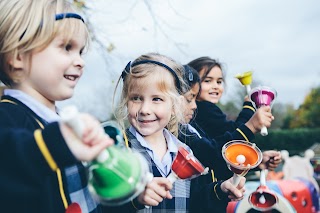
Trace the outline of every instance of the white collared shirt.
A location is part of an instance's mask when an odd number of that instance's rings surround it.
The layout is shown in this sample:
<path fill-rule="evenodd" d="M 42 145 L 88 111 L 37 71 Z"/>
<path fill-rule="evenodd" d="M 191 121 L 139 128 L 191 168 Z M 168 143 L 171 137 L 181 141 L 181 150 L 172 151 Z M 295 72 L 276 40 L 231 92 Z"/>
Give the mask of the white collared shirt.
<path fill-rule="evenodd" d="M 146 148 L 147 152 L 151 158 L 154 162 L 163 177 L 167 177 L 171 170 L 171 166 L 173 161 L 172 156 L 172 155 L 176 155 L 177 151 L 178 153 L 177 143 L 179 140 L 171 133 L 166 129 L 162 130 L 167 143 L 167 151 L 164 156 L 162 160 L 157 156 L 149 145 L 148 143 L 140 133 L 136 131 L 136 129 L 132 126 L 130 126 L 129 131 L 135 136 L 142 146 Z"/>

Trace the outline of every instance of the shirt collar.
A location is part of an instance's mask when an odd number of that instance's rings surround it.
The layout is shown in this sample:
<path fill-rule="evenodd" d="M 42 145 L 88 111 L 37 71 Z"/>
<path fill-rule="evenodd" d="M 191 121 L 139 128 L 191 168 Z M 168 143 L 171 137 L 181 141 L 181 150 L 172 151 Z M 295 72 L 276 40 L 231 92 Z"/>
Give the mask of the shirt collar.
<path fill-rule="evenodd" d="M 164 129 L 163 132 L 165 138 L 167 142 L 168 151 L 171 153 L 177 153 L 178 151 L 177 145 L 179 141 L 175 136 L 166 129 Z M 135 136 L 142 146 L 150 150 L 152 150 L 148 144 L 146 140 L 144 140 L 143 136 L 138 132 L 136 130 L 133 126 L 130 126 L 129 129 L 130 132 Z"/>
<path fill-rule="evenodd" d="M 28 107 L 40 117 L 49 123 L 60 120 L 60 116 L 56 113 L 51 110 L 47 107 L 32 97 L 25 93 L 19 90 L 11 89 L 5 89 L 4 91 L 4 95 L 7 95 L 16 98 Z"/>

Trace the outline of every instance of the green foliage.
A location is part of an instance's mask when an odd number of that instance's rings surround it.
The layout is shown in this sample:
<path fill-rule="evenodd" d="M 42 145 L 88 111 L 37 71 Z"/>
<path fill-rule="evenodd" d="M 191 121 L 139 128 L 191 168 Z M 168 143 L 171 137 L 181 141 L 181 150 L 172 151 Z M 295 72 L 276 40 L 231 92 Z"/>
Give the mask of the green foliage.
<path fill-rule="evenodd" d="M 262 136 L 257 134 L 255 140 L 251 142 L 256 143 L 259 148 L 263 150 L 288 150 L 290 154 L 297 154 L 309 148 L 314 144 L 320 142 L 320 128 L 306 129 L 308 128 L 295 128 L 297 129 L 277 130 L 268 130 L 268 136 Z"/>
<path fill-rule="evenodd" d="M 316 87 L 318 88 L 313 88 L 310 93 L 306 96 L 304 101 L 303 103 L 294 114 L 295 115 L 290 118 L 289 127 L 292 128 L 313 128 L 320 127 L 320 87 Z"/>

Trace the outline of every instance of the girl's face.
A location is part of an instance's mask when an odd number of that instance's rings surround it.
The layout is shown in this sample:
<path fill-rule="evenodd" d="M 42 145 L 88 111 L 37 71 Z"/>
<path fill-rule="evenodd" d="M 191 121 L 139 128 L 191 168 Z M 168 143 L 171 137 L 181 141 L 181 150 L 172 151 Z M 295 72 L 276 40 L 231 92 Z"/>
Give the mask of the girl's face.
<path fill-rule="evenodd" d="M 184 95 L 186 102 L 186 109 L 184 114 L 185 118 L 185 122 L 188 123 L 190 122 L 194 115 L 194 113 L 197 107 L 196 103 L 196 99 L 200 89 L 200 85 L 197 83 Z"/>
<path fill-rule="evenodd" d="M 173 111 L 173 103 L 170 97 L 161 91 L 159 89 L 156 83 L 153 82 L 149 82 L 147 88 L 134 89 L 129 92 L 128 111 L 129 115 L 128 116 L 130 124 L 143 136 L 147 139 L 161 135 L 163 135 L 163 130 L 169 122 Z"/>
<path fill-rule="evenodd" d="M 77 34 L 76 33 L 68 43 L 65 42 L 64 37 L 60 35 L 56 36 L 48 46 L 44 49 L 31 53 L 31 65 L 26 58 L 23 64 L 23 68 L 28 74 L 20 86 L 23 91 L 34 97 L 41 102 L 49 107 L 53 107 L 56 100 L 57 101 L 67 99 L 72 96 L 76 85 L 83 72 L 84 61 L 81 55 L 86 43 L 85 32 L 83 27 Z"/>
<path fill-rule="evenodd" d="M 209 72 L 205 79 L 201 82 L 201 92 L 199 97 L 199 101 L 207 101 L 213 103 L 218 103 L 222 95 L 224 90 L 223 83 L 223 78 L 222 71 L 218 66 L 214 66 Z M 200 70 L 200 77 L 203 78 L 201 77 L 205 74 L 203 69 L 201 72 Z"/>

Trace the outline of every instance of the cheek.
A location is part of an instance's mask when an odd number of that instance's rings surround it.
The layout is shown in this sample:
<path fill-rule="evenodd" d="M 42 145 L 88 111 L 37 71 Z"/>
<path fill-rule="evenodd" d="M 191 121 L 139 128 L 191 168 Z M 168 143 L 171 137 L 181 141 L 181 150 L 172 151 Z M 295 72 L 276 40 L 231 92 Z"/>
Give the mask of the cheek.
<path fill-rule="evenodd" d="M 224 91 L 224 85 L 222 83 L 220 89 L 221 93 L 225 92 Z"/>
<path fill-rule="evenodd" d="M 186 109 L 185 112 L 188 112 L 192 110 L 192 101 L 191 103 L 187 103 L 186 105 Z"/>
<path fill-rule="evenodd" d="M 137 107 L 133 104 L 129 102 L 127 108 L 128 108 L 128 112 L 129 116 L 135 116 L 137 112 Z"/>
<path fill-rule="evenodd" d="M 208 90 L 209 90 L 210 86 L 210 85 L 206 83 L 202 83 L 201 86 L 201 91 L 199 92 L 204 92 Z"/>

